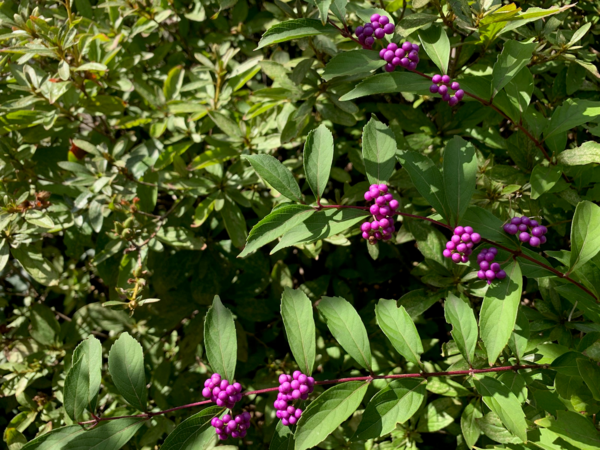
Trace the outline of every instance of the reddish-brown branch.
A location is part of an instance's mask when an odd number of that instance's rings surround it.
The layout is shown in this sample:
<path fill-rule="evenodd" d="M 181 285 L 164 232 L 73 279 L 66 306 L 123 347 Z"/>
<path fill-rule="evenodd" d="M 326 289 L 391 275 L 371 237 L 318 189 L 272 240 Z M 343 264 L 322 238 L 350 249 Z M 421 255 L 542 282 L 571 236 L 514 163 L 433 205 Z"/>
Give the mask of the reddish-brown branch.
<path fill-rule="evenodd" d="M 342 378 L 329 380 L 316 381 L 315 384 L 320 385 L 324 385 L 335 384 L 354 381 L 365 381 L 370 382 L 377 379 L 428 378 L 435 377 L 472 375 L 480 373 L 515 371 L 529 369 L 545 369 L 549 365 L 522 365 L 509 366 L 493 367 L 485 369 L 473 369 L 457 371 L 437 372 L 428 372 L 410 373 L 390 375 L 376 375 L 357 377 Z M 203 401 L 192 403 L 156 412 L 148 412 L 136 415 L 132 415 L 111 417 L 98 417 L 93 415 L 94 419 L 89 421 L 79 422 L 79 425 L 91 425 L 93 427 L 104 421 L 109 421 L 127 418 L 137 418 L 146 420 L 158 415 L 162 415 L 179 410 L 191 408 L 212 403 L 212 399 Z M 244 392 L 244 396 L 256 395 L 278 391 L 279 386 L 264 389 Z"/>
<path fill-rule="evenodd" d="M 488 239 L 484 239 L 482 240 L 511 253 L 516 257 L 520 257 L 540 266 L 561 278 L 570 282 L 588 294 L 597 302 L 599 301 L 594 294 L 588 289 L 565 273 L 563 273 L 556 269 L 525 254 L 519 249 L 512 249 Z M 420 220 L 425 220 L 447 229 L 452 229 L 452 227 L 444 223 L 426 217 L 400 212 L 395 212 L 395 214 Z M 369 210 L 368 207 L 348 205 L 321 205 L 314 208 L 318 210 L 327 208 L 350 209 Z"/>

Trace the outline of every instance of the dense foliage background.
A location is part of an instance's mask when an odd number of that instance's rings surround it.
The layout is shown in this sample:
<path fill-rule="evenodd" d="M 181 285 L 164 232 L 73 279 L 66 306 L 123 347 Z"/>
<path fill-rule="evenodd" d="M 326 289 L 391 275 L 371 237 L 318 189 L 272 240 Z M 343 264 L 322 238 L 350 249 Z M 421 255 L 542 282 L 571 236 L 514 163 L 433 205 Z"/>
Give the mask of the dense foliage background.
<path fill-rule="evenodd" d="M 202 400 L 203 382 L 210 373 L 204 347 L 204 318 L 216 294 L 234 315 L 237 340 L 237 378 L 247 390 L 273 387 L 280 373 L 296 370 L 279 310 L 285 287 L 302 291 L 313 303 L 325 296 L 342 297 L 355 307 L 367 329 L 376 374 L 467 369 L 445 319 L 444 302 L 451 294 L 462 295 L 478 312 L 488 284 L 475 278 L 476 263 L 453 265 L 441 256 L 449 232 L 426 222 L 404 218 L 392 242 L 366 246 L 355 219 L 336 227 L 327 222 L 300 239 L 289 239 L 273 253 L 277 240 L 240 259 L 250 229 L 287 199 L 256 172 L 244 155 L 271 154 L 298 180 L 306 205 L 315 202 L 303 170 L 303 147 L 308 133 L 323 124 L 334 135 L 333 167 L 322 198 L 329 204 L 362 206 L 369 184 L 361 151 L 362 129 L 372 118 L 388 125 L 399 155 L 421 153 L 441 168 L 445 145 L 459 136 L 476 149 L 476 188 L 470 205 L 480 207 L 468 223 L 502 239 L 501 224 L 516 214 L 535 217 L 550 228 L 546 245 L 522 251 L 569 275 L 591 293 L 593 299 L 575 285 L 533 264 L 522 264 L 524 280 L 517 326 L 525 340 L 500 353 L 498 365 L 525 361 L 548 364 L 565 354 L 556 371 L 506 372 L 501 379 L 523 406 L 529 429 L 527 445 L 481 398 L 469 377 L 428 379 L 426 398 L 414 416 L 382 438 L 350 441 L 369 398 L 386 385 L 383 380 L 372 382 L 359 410 L 321 444 L 321 448 L 383 449 L 402 448 L 513 448 L 600 448 L 595 418 L 600 408 L 600 326 L 597 305 L 600 292 L 600 217 L 595 209 L 600 197 L 599 1 L 587 1 L 572 5 L 550 1 L 515 2 L 451 0 L 334 1 L 190 0 L 9 0 L 1 2 L 0 149 L 1 170 L 0 259 L 0 427 L 4 428 L 4 448 L 17 450 L 36 436 L 75 422 L 62 393 L 77 344 L 92 334 L 101 343 L 104 362 L 96 412 L 101 417 L 136 414 L 135 406 L 118 388 L 107 370 L 108 350 L 125 331 L 141 344 L 150 412 Z M 411 85 L 408 78 L 376 78 L 384 62 L 337 30 L 347 25 L 353 29 L 383 7 L 396 25 L 395 41 L 433 42 L 428 49 L 448 49 L 448 74 L 485 102 L 468 98 L 453 108 L 428 91 L 428 79 Z M 375 305 L 379 299 L 397 299 L 415 322 L 423 347 L 421 368 L 401 357 L 376 324 Z M 321 312 L 316 312 L 316 380 L 368 374 L 331 335 Z M 158 449 L 178 424 L 198 410 L 185 410 L 146 419 L 125 441 L 108 441 L 93 448 Z M 252 427 L 245 440 L 231 440 L 223 448 L 269 448 L 277 423 L 271 394 L 246 397 L 242 405 L 252 413 Z M 388 182 L 404 212 L 442 220 L 404 165 L 397 163 Z M 590 258 L 575 267 L 571 259 L 574 208 L 585 200 L 589 213 L 578 228 Z M 266 30 L 282 22 L 302 18 L 314 19 L 309 32 L 276 31 L 257 48 Z M 496 64 L 507 64 L 511 81 L 492 93 Z M 441 72 L 431 58 L 423 54 L 418 70 L 429 75 Z M 484 345 L 478 342 L 475 367 L 489 367 Z M 518 55 L 502 53 L 509 42 L 527 43 Z M 46 441 L 25 448 L 76 448 Z M 219 444 L 212 438 L 196 449 Z M 323 25 L 328 14 L 333 25 Z"/>

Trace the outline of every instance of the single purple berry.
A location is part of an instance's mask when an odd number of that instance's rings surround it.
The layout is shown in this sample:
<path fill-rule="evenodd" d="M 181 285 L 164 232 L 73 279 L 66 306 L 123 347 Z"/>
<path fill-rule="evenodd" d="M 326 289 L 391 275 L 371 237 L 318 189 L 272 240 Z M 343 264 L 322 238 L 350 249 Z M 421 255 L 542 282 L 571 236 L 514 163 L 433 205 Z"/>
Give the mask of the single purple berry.
<path fill-rule="evenodd" d="M 379 222 L 381 227 L 384 228 L 388 228 L 390 224 L 388 219 L 386 217 Z"/>
<path fill-rule="evenodd" d="M 404 57 L 405 58 L 401 58 L 401 66 L 407 68 L 410 64 L 410 60 L 408 58 Z"/>
<path fill-rule="evenodd" d="M 418 62 L 419 61 L 413 61 L 408 64 L 407 69 L 413 71 L 417 68 Z"/>
<path fill-rule="evenodd" d="M 402 47 L 406 52 L 410 52 L 412 49 L 412 44 L 409 42 L 407 41 L 402 44 Z"/>
<path fill-rule="evenodd" d="M 376 30 L 381 28 L 380 22 L 378 21 L 371 21 L 371 26 Z"/>
<path fill-rule="evenodd" d="M 420 48 L 418 44 L 412 44 L 412 50 L 418 52 L 419 52 Z"/>
<path fill-rule="evenodd" d="M 387 206 L 382 206 L 384 207 L 380 207 L 380 214 L 384 215 L 385 216 L 389 215 L 391 212 L 391 208 Z"/>
<path fill-rule="evenodd" d="M 539 237 L 532 236 L 529 241 L 529 244 L 533 247 L 538 247 L 541 243 L 541 241 Z"/>
<path fill-rule="evenodd" d="M 396 210 L 399 206 L 399 202 L 396 200 L 394 199 L 389 202 L 389 206 L 392 210 Z"/>
<path fill-rule="evenodd" d="M 376 204 L 380 206 L 382 206 L 386 204 L 387 203 L 384 197 L 382 196 L 378 197 L 377 198 L 375 201 Z"/>
<path fill-rule="evenodd" d="M 411 61 L 418 61 L 418 52 L 417 52 L 413 50 L 409 52 L 408 57 Z"/>
<path fill-rule="evenodd" d="M 371 214 L 375 215 L 379 213 L 379 206 L 375 204 L 373 205 L 371 205 L 369 210 Z"/>
<path fill-rule="evenodd" d="M 442 83 L 446 85 L 450 83 L 451 80 L 449 76 L 447 75 L 442 75 L 441 80 Z"/>
<path fill-rule="evenodd" d="M 522 231 L 527 231 L 528 228 L 526 224 L 520 223 L 522 224 L 518 225 L 518 230 L 524 232 Z"/>
<path fill-rule="evenodd" d="M 438 74 L 437 74 L 432 77 L 432 82 L 436 84 L 442 83 L 441 82 L 442 80 L 442 76 Z"/>
<path fill-rule="evenodd" d="M 496 262 L 495 262 L 490 265 L 490 269 L 495 272 L 498 272 L 501 268 L 500 264 Z"/>
<path fill-rule="evenodd" d="M 395 68 L 395 66 L 391 63 L 387 63 L 384 68 L 386 72 L 393 72 Z"/>
<path fill-rule="evenodd" d="M 468 257 L 466 256 L 461 256 L 460 261 L 463 263 L 467 263 L 468 261 Z"/>
<path fill-rule="evenodd" d="M 362 35 L 364 30 L 364 26 L 358 26 L 355 31 L 355 35 L 358 36 Z"/>
<path fill-rule="evenodd" d="M 539 237 L 543 235 L 544 234 L 542 228 L 538 226 L 536 226 L 531 230 L 531 234 L 536 237 Z"/>
<path fill-rule="evenodd" d="M 458 89 L 455 94 L 455 99 L 456 97 L 459 101 L 463 99 L 465 92 L 464 94 L 464 90 L 460 89 Z"/>
<path fill-rule="evenodd" d="M 434 93 L 432 94 L 438 93 L 439 88 L 436 84 L 432 84 L 429 89 L 431 93 Z"/>
<path fill-rule="evenodd" d="M 384 26 L 390 23 L 389 17 L 385 16 L 382 15 L 378 20 L 381 25 Z"/>
<path fill-rule="evenodd" d="M 461 239 L 459 235 L 455 235 L 451 237 L 451 241 L 457 244 L 460 243 Z"/>
<path fill-rule="evenodd" d="M 389 50 L 387 50 L 384 55 L 383 59 L 388 62 L 391 62 L 392 60 L 395 56 L 393 51 Z"/>
<path fill-rule="evenodd" d="M 471 241 L 475 244 L 479 243 L 481 240 L 481 235 L 478 233 L 472 233 L 471 236 Z"/>
<path fill-rule="evenodd" d="M 461 253 L 465 252 L 467 249 L 466 244 L 462 243 L 461 243 L 456 246 L 456 250 Z"/>
<path fill-rule="evenodd" d="M 500 271 L 496 273 L 496 278 L 501 280 L 505 278 L 506 278 L 506 272 L 504 270 L 500 270 Z"/>
<path fill-rule="evenodd" d="M 387 185 L 382 183 L 378 185 L 378 188 L 381 193 L 387 193 L 389 188 L 388 187 Z"/>
<path fill-rule="evenodd" d="M 466 243 L 471 241 L 471 235 L 468 233 L 466 232 L 461 235 L 461 240 Z"/>
<path fill-rule="evenodd" d="M 443 96 L 444 94 L 445 96 L 448 92 L 448 87 L 444 85 L 440 85 L 442 86 L 439 86 L 438 93 Z"/>
<path fill-rule="evenodd" d="M 528 217 L 524 216 L 523 216 L 521 220 L 521 223 L 527 226 L 531 225 L 530 224 L 530 219 Z"/>
<path fill-rule="evenodd" d="M 395 50 L 395 56 L 401 59 L 405 57 L 406 53 L 402 48 L 399 48 Z"/>
<path fill-rule="evenodd" d="M 364 232 L 363 231 L 362 236 L 364 239 L 369 239 L 370 235 L 368 232 Z"/>
<path fill-rule="evenodd" d="M 479 263 L 479 265 L 481 270 L 488 270 L 490 267 L 490 263 L 488 261 L 484 260 Z"/>
<path fill-rule="evenodd" d="M 460 88 L 460 84 L 457 82 L 452 82 L 450 86 L 452 90 L 456 91 Z"/>
<path fill-rule="evenodd" d="M 519 239 L 523 242 L 525 243 L 529 242 L 530 238 L 530 237 L 529 233 L 525 232 L 521 232 L 519 235 Z"/>
<path fill-rule="evenodd" d="M 394 33 L 395 29 L 394 25 L 391 23 L 389 23 L 385 25 L 383 29 L 385 33 L 385 34 L 390 35 Z"/>
<path fill-rule="evenodd" d="M 485 273 L 485 271 L 483 270 L 479 270 L 477 273 L 478 278 L 484 280 L 486 278 Z"/>
<path fill-rule="evenodd" d="M 380 226 L 379 222 L 375 220 L 376 221 L 371 222 L 371 224 L 370 225 L 372 230 L 376 230 L 380 228 Z M 291 385 L 290 386 L 291 388 Z"/>
<path fill-rule="evenodd" d="M 365 202 L 366 201 L 371 201 L 373 198 L 370 192 L 371 191 L 367 191 L 364 195 Z"/>
<path fill-rule="evenodd" d="M 453 96 L 448 100 L 449 105 L 452 107 L 458 104 L 459 103 L 459 99 L 457 97 Z"/>
<path fill-rule="evenodd" d="M 377 39 L 383 39 L 385 36 L 385 30 L 381 28 L 379 28 L 375 30 L 374 35 Z"/>
<path fill-rule="evenodd" d="M 538 221 L 533 219 L 530 219 L 530 227 L 538 227 L 539 225 Z"/>
<path fill-rule="evenodd" d="M 456 244 L 454 242 L 450 241 L 449 240 L 446 244 L 446 248 L 450 250 L 452 250 L 456 249 Z"/>
<path fill-rule="evenodd" d="M 521 224 L 521 217 L 514 217 L 511 219 L 511 223 L 517 225 Z"/>
<path fill-rule="evenodd" d="M 544 235 L 546 234 L 548 230 L 547 227 L 546 227 L 542 225 L 542 226 L 539 227 L 542 229 Z"/>
<path fill-rule="evenodd" d="M 381 17 L 379 14 L 376 13 L 374 14 L 370 17 L 370 20 L 371 22 L 375 21 L 379 21 Z"/>
<path fill-rule="evenodd" d="M 393 194 L 389 193 L 386 193 L 384 196 L 385 200 L 389 202 L 389 201 L 393 200 Z"/>
<path fill-rule="evenodd" d="M 397 44 L 392 42 L 387 45 L 387 50 L 391 50 L 395 52 L 396 51 L 398 50 L 398 46 Z"/>
<path fill-rule="evenodd" d="M 454 235 L 460 236 L 465 233 L 465 228 L 461 226 L 457 226 L 454 230 Z"/>
<path fill-rule="evenodd" d="M 496 273 L 491 270 L 487 270 L 485 273 L 486 277 L 489 281 L 494 280 L 496 277 Z"/>
<path fill-rule="evenodd" d="M 451 257 L 452 255 L 452 254 L 451 250 L 445 249 L 443 252 L 443 256 L 447 258 Z"/>
<path fill-rule="evenodd" d="M 371 47 L 374 43 L 375 42 L 374 38 L 370 36 L 365 39 L 365 45 L 369 47 Z"/>
<path fill-rule="evenodd" d="M 488 252 L 487 252 L 485 256 L 485 260 L 489 262 L 493 261 L 495 257 L 495 254 Z"/>
<path fill-rule="evenodd" d="M 498 249 L 494 247 L 490 247 L 487 251 L 495 255 L 498 253 Z"/>
<path fill-rule="evenodd" d="M 453 253 L 451 257 L 453 262 L 458 263 L 461 259 L 461 255 L 458 253 Z"/>

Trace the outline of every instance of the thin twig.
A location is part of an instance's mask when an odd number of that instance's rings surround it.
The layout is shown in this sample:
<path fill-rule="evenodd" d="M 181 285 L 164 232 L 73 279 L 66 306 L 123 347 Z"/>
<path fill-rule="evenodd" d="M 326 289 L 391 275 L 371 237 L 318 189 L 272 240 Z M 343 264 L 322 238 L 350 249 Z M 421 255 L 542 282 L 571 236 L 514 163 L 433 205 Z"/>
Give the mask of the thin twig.
<path fill-rule="evenodd" d="M 410 373 L 390 375 L 375 375 L 356 377 L 343 378 L 328 380 L 316 381 L 315 385 L 325 385 L 357 381 L 363 381 L 370 382 L 374 380 L 383 379 L 421 378 L 425 379 L 433 377 L 475 375 L 473 374 L 522 370 L 531 369 L 546 369 L 549 365 L 541 365 L 533 364 L 531 365 L 519 365 L 495 367 L 484 369 L 473 369 L 457 371 L 427 372 Z M 103 421 L 109 421 L 127 418 L 138 418 L 147 420 L 158 415 L 162 415 L 176 411 L 195 407 L 210 404 L 213 400 L 205 400 L 175 407 L 156 412 L 147 412 L 136 415 L 132 415 L 111 417 L 98 417 L 94 415 L 92 420 L 79 422 L 79 425 L 90 425 L 94 426 Z M 244 396 L 256 395 L 278 391 L 280 386 L 244 392 Z"/>

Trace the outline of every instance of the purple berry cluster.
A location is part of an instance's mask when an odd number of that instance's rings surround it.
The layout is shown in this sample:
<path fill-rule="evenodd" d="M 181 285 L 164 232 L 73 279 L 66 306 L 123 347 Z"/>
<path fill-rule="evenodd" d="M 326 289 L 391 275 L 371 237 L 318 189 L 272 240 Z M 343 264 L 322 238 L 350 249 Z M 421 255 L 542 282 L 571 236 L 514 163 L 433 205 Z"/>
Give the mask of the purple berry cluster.
<path fill-rule="evenodd" d="M 448 102 L 450 106 L 455 106 L 464 97 L 465 93 L 460 87 L 459 83 L 455 81 L 453 83 L 448 75 L 441 75 L 437 74 L 432 77 L 433 84 L 430 87 L 430 93 L 439 93 L 444 101 Z M 454 91 L 454 95 L 450 93 L 450 90 Z"/>
<path fill-rule="evenodd" d="M 506 276 L 506 272 L 502 270 L 500 264 L 496 262 L 492 262 L 494 259 L 498 251 L 495 247 L 484 249 L 478 254 L 477 259 L 480 269 L 477 274 L 479 279 L 486 280 L 489 285 L 495 279 L 503 280 Z"/>
<path fill-rule="evenodd" d="M 453 262 L 457 263 L 461 262 L 465 263 L 468 261 L 468 257 L 472 252 L 473 246 L 481 241 L 481 236 L 473 231 L 473 228 L 469 226 L 464 227 L 459 226 L 454 229 L 454 234 L 451 239 L 446 245 L 446 248 L 443 252 L 443 256 L 447 258 L 451 258 Z"/>
<path fill-rule="evenodd" d="M 238 383 L 229 384 L 228 380 L 222 380 L 220 374 L 216 373 L 205 381 L 203 390 L 202 391 L 202 395 L 206 398 L 210 398 L 217 406 L 232 409 L 236 402 L 240 401 L 242 397 L 241 390 L 242 392 L 242 386 Z"/>
<path fill-rule="evenodd" d="M 419 61 L 419 55 L 418 55 L 420 48 L 418 44 L 413 44 L 407 41 L 400 46 L 394 43 L 389 44 L 380 51 L 379 56 L 386 61 L 385 69 L 388 73 L 394 71 L 397 66 L 403 67 L 409 70 L 415 70 Z"/>
<path fill-rule="evenodd" d="M 386 34 L 390 35 L 394 33 L 395 28 L 387 16 L 382 16 L 378 14 L 373 14 L 370 19 L 372 21 L 356 28 L 355 34 L 362 45 L 364 49 L 371 49 L 375 41 L 375 38 L 379 39 L 383 39 Z"/>
<path fill-rule="evenodd" d="M 373 184 L 363 196 L 367 202 L 374 201 L 369 210 L 375 219 L 371 222 L 365 222 L 361 225 L 362 237 L 367 240 L 373 245 L 379 240 L 390 240 L 395 230 L 394 220 L 392 216 L 394 215 L 399 206 L 399 202 L 393 198 L 392 194 L 388 192 L 389 190 L 388 186 L 384 184 Z"/>
<path fill-rule="evenodd" d="M 226 413 L 220 420 L 218 417 L 214 417 L 211 421 L 211 425 L 215 428 L 216 433 L 221 440 L 225 440 L 229 437 L 236 438 L 244 438 L 250 426 L 250 420 L 251 416 L 249 412 L 246 411 L 234 417 Z"/>
<path fill-rule="evenodd" d="M 512 235 L 518 235 L 518 237 L 521 242 L 528 243 L 533 247 L 537 247 L 547 241 L 545 234 L 548 232 L 547 227 L 541 225 L 535 220 L 525 216 L 511 218 L 511 221 L 504 225 L 504 231 Z"/>
<path fill-rule="evenodd" d="M 313 392 L 315 383 L 314 378 L 306 375 L 297 370 L 292 375 L 282 374 L 279 377 L 279 392 L 277 399 L 274 403 L 277 417 L 281 420 L 284 426 L 294 425 L 298 421 L 302 414 L 302 410 L 290 404 L 290 403 L 300 399 L 306 400 L 309 394 Z"/>

